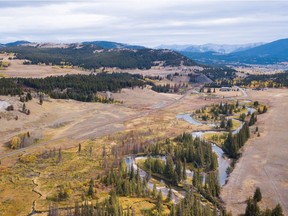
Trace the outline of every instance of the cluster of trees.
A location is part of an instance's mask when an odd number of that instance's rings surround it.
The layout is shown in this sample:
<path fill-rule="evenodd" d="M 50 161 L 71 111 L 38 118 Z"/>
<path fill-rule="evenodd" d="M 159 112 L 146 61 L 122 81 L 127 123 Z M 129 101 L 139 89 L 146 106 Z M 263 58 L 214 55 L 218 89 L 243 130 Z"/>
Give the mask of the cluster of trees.
<path fill-rule="evenodd" d="M 55 77 L 37 78 L 16 78 L 6 78 L 0 79 L 0 94 L 5 95 L 19 95 L 24 92 L 26 88 L 31 88 L 39 92 L 43 92 L 49 95 L 53 98 L 58 99 L 73 99 L 81 101 L 92 102 L 105 102 L 103 103 L 113 102 L 113 99 L 108 99 L 95 96 L 97 92 L 107 91 L 116 92 L 126 87 L 131 88 L 138 86 L 142 86 L 146 84 L 145 83 L 140 75 L 133 75 L 126 73 L 120 73 L 106 74 L 102 73 L 95 75 L 68 75 Z"/>
<path fill-rule="evenodd" d="M 231 130 L 228 135 L 228 136 L 223 145 L 223 149 L 225 153 L 229 155 L 229 157 L 234 158 L 236 159 L 238 156 L 238 152 L 241 147 L 245 144 L 248 139 L 249 139 L 250 135 L 249 127 L 247 123 L 244 123 L 244 124 L 237 134 L 234 135 L 233 136 Z"/>
<path fill-rule="evenodd" d="M 31 138 L 30 132 L 28 132 L 12 137 L 12 139 L 10 141 L 10 148 L 12 149 L 16 149 L 23 148 L 28 146 L 32 143 L 33 143 L 35 139 L 32 136 Z"/>
<path fill-rule="evenodd" d="M 168 140 L 164 143 L 155 145 L 148 148 L 148 154 L 157 155 L 161 154 L 168 155 L 165 163 L 160 159 L 156 159 L 148 158 L 145 162 L 146 171 L 149 172 L 149 170 L 158 174 L 162 175 L 165 180 L 170 182 L 173 185 L 178 185 L 182 181 L 186 179 L 186 163 L 192 163 L 195 168 L 194 171 L 192 183 L 195 188 L 206 198 L 208 198 L 211 202 L 215 202 L 214 198 L 218 196 L 220 191 L 217 169 L 218 165 L 217 156 L 213 153 L 211 144 L 207 142 L 203 141 L 198 138 L 193 139 L 192 135 L 187 133 L 183 133 L 183 134 L 175 138 L 174 143 Z M 205 182 L 203 182 L 203 171 L 207 171 Z"/>
<path fill-rule="evenodd" d="M 67 48 L 41 48 L 25 46 L 19 46 L 2 48 L 3 51 L 16 53 L 17 58 L 30 60 L 31 64 L 45 64 L 60 65 L 64 62 L 69 65 L 78 66 L 86 69 L 93 70 L 102 67 L 115 67 L 123 69 L 131 68 L 148 69 L 155 65 L 155 61 L 163 61 L 165 66 L 180 66 L 182 63 L 187 66 L 191 66 L 196 65 L 196 63 L 176 52 L 172 51 L 168 52 L 164 50 L 140 49 L 137 50 L 121 49 L 103 50 L 103 49 L 94 45 L 88 44 L 80 47 L 77 45 L 71 46 Z"/>
<path fill-rule="evenodd" d="M 207 171 L 216 170 L 218 166 L 217 157 L 213 152 L 211 144 L 203 140 L 200 140 L 198 137 L 194 139 L 191 134 L 187 133 L 182 133 L 184 134 L 178 136 L 173 140 L 177 143 L 175 145 L 171 140 L 167 139 L 165 143 L 157 143 L 153 145 L 148 146 L 145 153 L 152 155 L 170 155 L 172 159 L 175 163 L 179 160 L 183 163 L 193 163 L 195 167 L 202 168 Z"/>
<path fill-rule="evenodd" d="M 171 184 L 176 185 L 187 178 L 186 173 L 186 163 L 185 161 L 183 162 L 179 160 L 176 161 L 175 164 L 171 156 L 166 157 L 166 163 L 165 161 L 158 158 L 153 158 L 149 157 L 145 160 L 144 165 L 144 167 L 146 171 L 159 174 L 164 176 L 166 180 L 170 182 Z"/>
<path fill-rule="evenodd" d="M 284 73 L 273 74 L 267 75 L 250 75 L 241 80 L 237 80 L 236 83 L 238 85 L 253 87 L 262 88 L 267 87 L 272 88 L 287 87 L 288 85 L 288 73 L 286 72 Z"/>
<path fill-rule="evenodd" d="M 120 165 L 118 170 L 112 169 L 111 169 L 103 179 L 103 182 L 106 186 L 110 185 L 114 185 L 116 195 L 127 196 L 131 196 L 144 197 L 148 195 L 147 182 L 145 178 L 141 179 L 139 172 L 139 170 L 135 171 L 133 167 L 129 168 L 129 170 L 127 170 L 127 168 L 123 160 L 120 164 Z"/>
<path fill-rule="evenodd" d="M 152 86 L 152 90 L 157 92 L 168 93 L 177 93 L 179 92 L 181 88 L 186 88 L 187 86 L 184 82 L 183 84 L 180 84 L 176 85 L 178 84 L 171 85 L 173 84 L 157 85 L 153 84 Z"/>
<path fill-rule="evenodd" d="M 231 130 L 233 127 L 233 123 L 232 119 L 225 120 L 227 119 L 223 118 L 222 119 L 220 123 L 220 128 L 224 128 L 228 130 Z"/>
<path fill-rule="evenodd" d="M 225 67 L 207 67 L 202 70 L 198 72 L 204 74 L 212 80 L 217 82 L 220 80 L 223 82 L 228 82 L 234 78 L 235 78 L 236 73 L 237 71 L 231 68 Z M 189 74 L 191 83 L 192 82 L 195 82 L 195 77 L 193 74 Z M 216 86 L 214 82 L 214 85 L 210 85 L 208 86 L 214 87 L 218 87 L 220 86 Z"/>
<path fill-rule="evenodd" d="M 191 191 L 192 190 L 190 190 L 186 192 L 185 198 L 180 201 L 176 206 L 172 205 L 170 211 L 170 216 L 179 216 L 177 215 L 185 216 L 189 216 L 193 215 L 198 216 L 205 216 L 210 215 L 217 216 L 219 215 L 218 211 L 216 207 L 211 208 L 209 205 L 203 205 L 201 202 L 199 197 L 194 195 Z M 221 211 L 220 212 L 221 216 L 225 215 L 225 212 Z"/>
<path fill-rule="evenodd" d="M 202 119 L 202 120 L 206 121 L 210 119 L 217 121 L 221 116 L 222 118 L 222 121 L 225 121 L 225 125 L 226 125 L 227 122 L 226 121 L 223 117 L 226 116 L 230 116 L 241 111 L 241 107 L 239 106 L 239 102 L 238 101 L 234 104 L 235 103 L 226 103 L 212 104 L 210 108 L 204 107 L 195 111 L 196 116 L 200 116 Z M 207 111 L 209 114 L 210 115 L 205 114 Z M 220 128 L 225 128 L 226 126 L 224 126 Z M 246 107 L 242 107 L 243 108 L 242 109 Z"/>
<path fill-rule="evenodd" d="M 50 205 L 48 213 L 48 216 L 58 216 L 62 215 L 69 216 L 105 216 L 109 215 L 118 216 L 132 216 L 136 215 L 134 209 L 129 207 L 125 209 L 124 210 L 122 206 L 119 202 L 119 200 L 116 195 L 115 191 L 112 190 L 110 193 L 110 197 L 101 202 L 98 202 L 95 204 L 88 202 L 86 202 L 81 205 L 80 206 L 78 202 L 76 202 L 74 207 L 69 207 L 65 209 L 60 209 L 55 205 Z"/>
<path fill-rule="evenodd" d="M 13 79 L 1 78 L 0 81 L 0 95 L 9 95 L 14 96 L 22 94 L 22 90 L 20 86 L 18 85 L 17 84 L 17 80 Z"/>
<path fill-rule="evenodd" d="M 258 205 L 258 202 L 260 202 L 262 198 L 262 194 L 261 193 L 260 188 L 256 188 L 253 198 L 249 198 L 247 202 L 247 205 L 244 216 L 284 216 L 284 214 L 282 208 L 280 204 L 277 204 L 275 208 L 271 209 L 268 209 L 268 207 L 265 211 L 261 211 Z"/>
<path fill-rule="evenodd" d="M 198 168 L 202 168 L 207 171 L 213 171 L 217 169 L 218 167 L 217 157 L 215 153 L 213 153 L 211 144 L 197 137 L 193 140 L 192 134 L 187 133 L 183 133 L 183 134 L 176 137 L 175 140 L 178 143 L 174 146 L 173 147 L 174 157 L 176 160 L 179 159 L 184 162 L 185 161 L 188 163 L 192 163 Z"/>

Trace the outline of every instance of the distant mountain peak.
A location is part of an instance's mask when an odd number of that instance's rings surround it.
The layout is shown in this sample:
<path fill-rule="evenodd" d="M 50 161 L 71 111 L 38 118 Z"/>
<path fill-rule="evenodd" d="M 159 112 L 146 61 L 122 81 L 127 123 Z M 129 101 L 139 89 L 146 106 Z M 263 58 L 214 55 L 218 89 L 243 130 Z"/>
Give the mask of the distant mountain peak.
<path fill-rule="evenodd" d="M 240 44 L 236 44 L 232 45 L 228 44 L 222 44 L 206 43 L 208 44 L 198 45 L 161 45 L 156 48 L 166 48 L 171 49 L 177 51 L 193 52 L 197 53 L 214 52 L 220 53 L 222 54 L 226 54 L 239 51 L 245 50 L 264 44 L 262 43 L 258 43 Z"/>

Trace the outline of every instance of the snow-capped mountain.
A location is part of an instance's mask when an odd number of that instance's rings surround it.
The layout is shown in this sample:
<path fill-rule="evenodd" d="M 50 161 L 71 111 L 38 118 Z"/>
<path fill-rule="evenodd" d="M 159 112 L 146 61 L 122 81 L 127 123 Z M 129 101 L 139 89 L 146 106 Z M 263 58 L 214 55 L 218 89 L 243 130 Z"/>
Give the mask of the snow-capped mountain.
<path fill-rule="evenodd" d="M 207 52 L 215 52 L 223 54 L 227 54 L 229 53 L 242 51 L 256 47 L 261 45 L 264 43 L 259 43 L 239 44 L 235 45 L 221 44 L 214 44 L 208 43 L 210 44 L 198 45 L 161 45 L 156 48 L 163 48 L 170 49 L 178 51 L 193 52 L 198 52 L 202 53 Z"/>

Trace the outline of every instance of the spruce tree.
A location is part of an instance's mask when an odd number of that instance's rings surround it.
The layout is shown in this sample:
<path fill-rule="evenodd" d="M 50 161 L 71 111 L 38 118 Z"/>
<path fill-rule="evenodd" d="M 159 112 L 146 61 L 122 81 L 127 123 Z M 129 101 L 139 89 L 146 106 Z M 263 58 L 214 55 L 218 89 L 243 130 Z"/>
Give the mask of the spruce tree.
<path fill-rule="evenodd" d="M 271 216 L 284 216 L 284 214 L 282 208 L 280 204 L 276 204 L 278 205 L 272 210 L 272 212 Z"/>
<path fill-rule="evenodd" d="M 161 212 L 163 211 L 163 199 L 161 190 L 160 190 L 157 196 L 156 201 L 156 209 L 161 216 Z"/>
<path fill-rule="evenodd" d="M 253 199 L 257 202 L 260 202 L 262 198 L 262 195 L 259 187 L 257 187 L 254 193 Z"/>

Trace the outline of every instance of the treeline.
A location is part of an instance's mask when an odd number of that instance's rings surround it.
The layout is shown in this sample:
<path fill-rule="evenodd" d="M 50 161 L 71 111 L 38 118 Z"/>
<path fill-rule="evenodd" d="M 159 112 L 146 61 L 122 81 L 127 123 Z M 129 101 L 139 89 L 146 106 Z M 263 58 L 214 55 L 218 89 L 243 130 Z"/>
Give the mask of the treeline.
<path fill-rule="evenodd" d="M 201 203 L 200 198 L 194 194 L 190 191 L 190 190 L 186 192 L 185 198 L 180 201 L 177 205 L 173 205 L 170 212 L 170 216 L 192 216 L 190 215 L 197 216 L 209 216 L 207 215 L 214 216 L 222 216 L 226 215 L 225 212 L 221 211 L 218 214 L 218 209 L 215 207 L 212 208 L 208 205 Z"/>
<path fill-rule="evenodd" d="M 267 87 L 272 88 L 287 87 L 288 85 L 288 72 L 284 72 L 286 73 L 280 73 L 268 75 L 250 75 L 245 78 L 241 80 L 237 80 L 237 85 L 247 86 L 252 87 L 257 87 L 262 88 Z"/>
<path fill-rule="evenodd" d="M 193 139 L 192 135 L 188 133 L 184 133 L 178 136 L 173 140 L 178 144 L 174 144 L 171 140 L 166 140 L 165 144 L 161 143 L 157 143 L 148 147 L 146 151 L 147 154 L 156 155 L 173 155 L 172 160 L 176 161 L 180 160 L 183 163 L 193 163 L 195 167 L 201 168 L 207 171 L 211 171 L 216 170 L 218 166 L 217 157 L 213 152 L 211 144 L 205 141 L 198 138 Z"/>
<path fill-rule="evenodd" d="M 239 155 L 239 149 L 246 143 L 250 136 L 250 133 L 248 124 L 245 122 L 244 124 L 237 134 L 234 135 L 233 136 L 231 130 L 228 135 L 228 136 L 223 145 L 223 149 L 225 153 L 229 155 L 229 157 L 237 159 Z"/>
<path fill-rule="evenodd" d="M 85 202 L 81 205 L 80 206 L 78 202 L 76 202 L 74 207 L 71 207 L 59 209 L 57 205 L 50 205 L 49 207 L 48 216 L 102 216 L 106 216 L 110 215 L 117 216 L 133 216 L 135 215 L 135 211 L 134 209 L 129 207 L 125 209 L 124 209 L 120 203 L 118 198 L 113 190 L 112 190 L 109 195 L 110 195 L 108 199 L 107 197 L 104 201 L 94 204 L 90 202 Z"/>
<path fill-rule="evenodd" d="M 91 102 L 95 101 L 106 102 L 110 102 L 99 98 L 95 94 L 99 92 L 107 91 L 116 92 L 124 88 L 132 88 L 137 86 L 141 86 L 145 85 L 145 83 L 140 75 L 133 75 L 126 73 L 113 73 L 111 74 L 101 73 L 96 75 L 92 74 L 88 75 L 69 75 L 53 77 L 39 78 L 4 78 L 0 79 L 0 84 L 2 84 L 0 88 L 0 94 L 5 95 L 20 95 L 26 89 L 33 89 L 38 92 L 42 92 L 49 95 L 51 97 L 57 99 L 74 99 L 80 101 Z"/>
<path fill-rule="evenodd" d="M 213 153 L 211 144 L 197 138 L 193 139 L 192 134 L 184 133 L 174 139 L 174 143 L 167 139 L 165 143 L 157 143 L 156 145 L 148 147 L 148 154 L 153 155 L 167 155 L 166 163 L 164 163 L 159 159 L 149 159 L 145 163 L 146 169 L 149 173 L 149 167 L 153 173 L 155 172 L 161 175 L 173 185 L 178 185 L 186 179 L 186 164 L 191 163 L 194 171 L 192 182 L 193 186 L 198 190 L 198 192 L 212 203 L 217 203 L 217 199 L 214 198 L 220 195 L 220 189 L 217 170 L 218 166 L 217 155 Z M 203 176 L 206 176 L 205 181 L 203 181 Z"/>
<path fill-rule="evenodd" d="M 209 78 L 214 81 L 222 80 L 222 82 L 228 81 L 234 79 L 237 71 L 233 69 L 226 67 L 207 67 L 200 71 L 198 71 L 198 73 L 202 73 L 206 75 Z M 190 80 L 191 83 L 195 82 L 195 75 L 193 74 L 189 74 Z"/>
<path fill-rule="evenodd" d="M 22 88 L 17 84 L 17 80 L 13 79 L 5 78 L 1 78 L 0 81 L 0 95 L 9 95 L 14 96 L 22 94 Z"/>
<path fill-rule="evenodd" d="M 261 211 L 258 205 L 258 201 L 259 203 L 262 199 L 262 195 L 259 187 L 255 190 L 253 198 L 249 197 L 249 198 L 247 201 L 247 205 L 244 216 L 284 216 L 284 214 L 282 208 L 280 204 L 278 204 L 272 209 L 268 209 L 268 207 L 265 211 Z"/>
<path fill-rule="evenodd" d="M 127 170 L 125 163 L 125 162 L 122 161 L 119 166 L 119 170 L 111 169 L 103 179 L 103 183 L 107 186 L 109 186 L 113 185 L 115 189 L 115 193 L 118 195 L 123 196 L 147 197 L 149 195 L 147 187 L 147 182 L 145 178 L 142 180 L 139 173 L 139 169 L 137 169 L 136 173 L 133 167 L 131 167 Z"/>
<path fill-rule="evenodd" d="M 157 85 L 153 84 L 152 86 L 152 90 L 157 92 L 166 93 L 177 93 L 183 88 L 187 88 L 187 86 L 184 82 L 183 84 L 177 84 L 179 85 L 175 84 L 173 86 L 173 84 Z"/>
<path fill-rule="evenodd" d="M 166 181 L 170 182 L 170 184 L 177 185 L 181 182 L 187 178 L 186 173 L 186 162 L 182 162 L 179 160 L 177 160 L 174 165 L 174 162 L 171 156 L 168 156 L 165 163 L 163 160 L 156 158 L 152 158 L 148 157 L 148 159 L 146 159 L 144 163 L 145 169 L 146 171 L 162 175 L 165 177 Z"/>
<path fill-rule="evenodd" d="M 180 66 L 182 63 L 187 66 L 191 66 L 196 65 L 196 63 L 176 52 L 164 50 L 142 49 L 137 50 L 123 49 L 118 49 L 106 50 L 94 45 L 87 44 L 79 46 L 75 45 L 70 46 L 67 48 L 41 48 L 25 46 L 8 47 L 0 49 L 3 51 L 16 53 L 17 58 L 29 60 L 32 64 L 60 65 L 63 64 L 77 66 L 87 69 L 92 70 L 102 67 L 115 67 L 123 69 L 133 68 L 144 69 L 149 69 L 154 66 L 156 61 L 164 61 L 164 66 Z"/>

